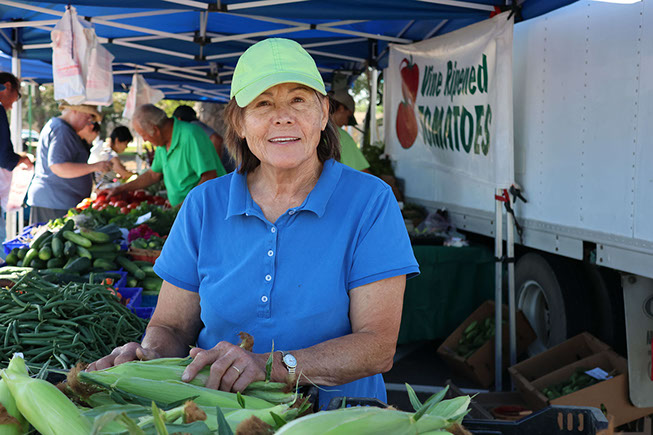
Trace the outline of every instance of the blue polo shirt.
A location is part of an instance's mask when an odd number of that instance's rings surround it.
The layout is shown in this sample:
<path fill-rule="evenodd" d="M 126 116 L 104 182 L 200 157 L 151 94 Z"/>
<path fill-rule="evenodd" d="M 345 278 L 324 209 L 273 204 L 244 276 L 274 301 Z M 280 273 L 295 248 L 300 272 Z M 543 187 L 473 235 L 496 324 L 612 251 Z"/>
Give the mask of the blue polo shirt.
<path fill-rule="evenodd" d="M 204 183 L 192 190 L 185 200 L 154 269 L 158 275 L 175 286 L 199 293 L 203 326 L 197 345 L 208 350 L 223 339 L 237 345 L 242 330 L 254 336 L 254 352 L 261 353 L 277 350 L 297 350 L 352 333 L 349 315 L 349 290 L 376 281 L 400 275 L 416 276 L 419 272 L 402 216 L 390 187 L 378 178 L 352 169 L 330 159 L 325 164 L 317 184 L 300 206 L 288 210 L 273 223 L 268 221 L 249 193 L 245 175 L 234 173 Z M 336 387 L 327 387 L 319 393 L 321 405 L 338 396 L 387 398 L 381 374 Z"/>

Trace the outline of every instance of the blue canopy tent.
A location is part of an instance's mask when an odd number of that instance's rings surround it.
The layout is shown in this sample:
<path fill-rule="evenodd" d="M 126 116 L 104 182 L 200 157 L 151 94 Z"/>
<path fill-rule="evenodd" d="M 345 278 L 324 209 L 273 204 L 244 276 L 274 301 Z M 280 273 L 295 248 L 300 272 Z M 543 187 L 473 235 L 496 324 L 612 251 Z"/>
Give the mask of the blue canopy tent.
<path fill-rule="evenodd" d="M 45 3 L 21 0 L 5 0 L 0 5 L 0 51 L 25 59 L 40 61 L 51 64 L 50 32 L 69 4 L 76 7 L 78 15 L 93 23 L 100 40 L 114 56 L 114 80 L 117 88 L 130 85 L 132 73 L 139 72 L 151 85 L 162 88 L 167 98 L 189 99 L 224 102 L 228 100 L 231 75 L 239 55 L 254 42 L 272 36 L 293 38 L 298 41 L 312 54 L 328 86 L 335 72 L 357 74 L 369 66 L 382 69 L 387 62 L 389 43 L 405 44 L 430 38 L 488 18 L 494 12 L 511 8 L 502 0 L 354 0 L 269 0 L 257 1 L 235 0 L 142 0 L 138 2 L 123 0 L 107 0 L 100 2 L 89 0 L 55 0 Z M 528 19 L 569 4 L 576 0 L 525 0 L 515 9 L 518 19 Z M 39 81 L 49 81 L 46 76 Z"/>

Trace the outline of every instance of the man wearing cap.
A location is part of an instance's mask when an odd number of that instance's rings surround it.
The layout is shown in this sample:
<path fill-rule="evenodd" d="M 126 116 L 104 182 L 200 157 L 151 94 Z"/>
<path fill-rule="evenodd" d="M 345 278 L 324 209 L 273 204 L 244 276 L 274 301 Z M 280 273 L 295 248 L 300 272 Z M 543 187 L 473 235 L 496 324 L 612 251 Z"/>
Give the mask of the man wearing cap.
<path fill-rule="evenodd" d="M 213 145 L 200 126 L 184 122 L 174 118 L 168 118 L 164 111 L 150 103 L 137 107 L 132 120 L 133 129 L 144 139 L 157 147 L 151 168 L 132 181 L 107 191 L 109 197 L 124 191 L 136 190 L 145 188 L 163 179 L 167 191 L 169 203 L 173 206 L 181 204 L 192 188 L 209 180 L 227 174 Z"/>
<path fill-rule="evenodd" d="M 346 89 L 340 89 L 329 93 L 333 104 L 333 112 L 331 116 L 333 121 L 339 128 L 341 151 L 341 163 L 345 164 L 355 169 L 365 172 L 369 172 L 368 168 L 370 167 L 362 152 L 352 137 L 342 127 L 346 125 L 355 125 L 357 124 L 353 114 L 355 110 L 355 102 Z"/>
<path fill-rule="evenodd" d="M 3 205 L 0 209 L 0 242 L 4 240 L 6 236 L 5 223 L 3 212 L 10 193 L 12 174 L 13 169 L 20 164 L 24 164 L 29 167 L 33 166 L 31 159 L 24 153 L 16 153 L 12 144 L 9 125 L 6 110 L 10 110 L 13 105 L 20 97 L 20 81 L 13 75 L 6 72 L 0 72 L 0 205 Z"/>
<path fill-rule="evenodd" d="M 69 209 L 74 207 L 83 199 L 89 196 L 92 190 L 92 173 L 97 172 L 106 172 L 111 170 L 111 163 L 106 161 L 88 164 L 89 151 L 83 144 L 78 132 L 91 123 L 101 121 L 101 116 L 96 107 L 91 105 L 74 105 L 62 104 L 59 108 L 62 112 L 61 116 L 52 118 L 41 131 L 38 143 L 34 178 L 28 191 L 27 202 L 31 207 L 30 214 L 30 224 L 45 222 L 65 215 Z"/>

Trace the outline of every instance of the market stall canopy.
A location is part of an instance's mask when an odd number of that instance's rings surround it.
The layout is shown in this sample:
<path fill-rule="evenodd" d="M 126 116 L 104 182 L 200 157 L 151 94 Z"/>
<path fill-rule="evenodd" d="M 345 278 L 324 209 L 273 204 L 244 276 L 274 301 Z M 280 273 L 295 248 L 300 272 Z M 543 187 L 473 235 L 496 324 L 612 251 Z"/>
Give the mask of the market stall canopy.
<path fill-rule="evenodd" d="M 207 1 L 202 0 L 105 0 L 100 7 L 95 0 L 54 0 L 46 3 L 20 0 L 3 0 L 0 4 L 0 52 L 17 54 L 19 58 L 51 63 L 52 55 L 50 32 L 69 4 L 76 7 L 78 15 L 93 23 L 101 42 L 115 57 L 113 69 L 116 87 L 128 87 L 133 73 L 143 74 L 149 84 L 162 90 L 167 98 L 227 101 L 232 73 L 239 56 L 250 45 L 267 37 L 284 37 L 296 40 L 314 57 L 327 85 L 331 83 L 334 73 L 357 74 L 369 65 L 383 67 L 387 64 L 388 45 L 392 43 L 405 44 L 431 38 L 488 18 L 493 13 L 508 8 L 503 0 L 335 0 L 327 2 L 318 0 Z M 518 19 L 529 19 L 572 3 L 576 0 L 523 0 L 517 10 Z M 37 81 L 47 81 L 47 77 L 39 77 Z"/>

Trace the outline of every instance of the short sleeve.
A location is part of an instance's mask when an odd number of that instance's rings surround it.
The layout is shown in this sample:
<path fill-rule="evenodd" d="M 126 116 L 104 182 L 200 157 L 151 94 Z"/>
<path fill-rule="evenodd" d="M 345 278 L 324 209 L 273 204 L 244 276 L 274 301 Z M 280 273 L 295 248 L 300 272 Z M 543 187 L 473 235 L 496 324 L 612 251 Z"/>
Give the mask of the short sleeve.
<path fill-rule="evenodd" d="M 183 203 L 160 255 L 154 266 L 154 271 L 164 280 L 180 288 L 195 292 L 199 291 L 200 280 L 198 272 L 199 243 L 202 226 L 201 218 L 202 214 L 200 202 L 195 199 L 191 192 Z"/>
<path fill-rule="evenodd" d="M 153 162 L 150 169 L 154 172 L 161 173 L 163 172 L 163 158 L 164 158 L 163 154 L 166 152 L 165 147 L 156 147 Z"/>
<path fill-rule="evenodd" d="M 186 150 L 189 154 L 189 161 L 193 170 L 197 176 L 200 176 L 206 172 L 216 170 L 218 177 L 226 174 L 213 145 L 209 138 L 198 125 L 193 125 L 195 130 L 190 138 L 196 146 L 186 147 Z"/>
<path fill-rule="evenodd" d="M 59 126 L 49 132 L 48 162 L 48 166 L 61 163 L 74 162 L 77 151 L 82 145 L 76 146 L 81 139 L 72 131 L 74 130 L 61 126 Z"/>
<path fill-rule="evenodd" d="M 395 276 L 404 275 L 410 278 L 419 274 L 419 267 L 415 258 L 403 218 L 396 200 L 389 186 L 385 185 L 383 189 L 375 199 L 370 202 L 362 219 L 359 235 L 353 255 L 348 286 L 349 290 L 366 284 Z"/>

